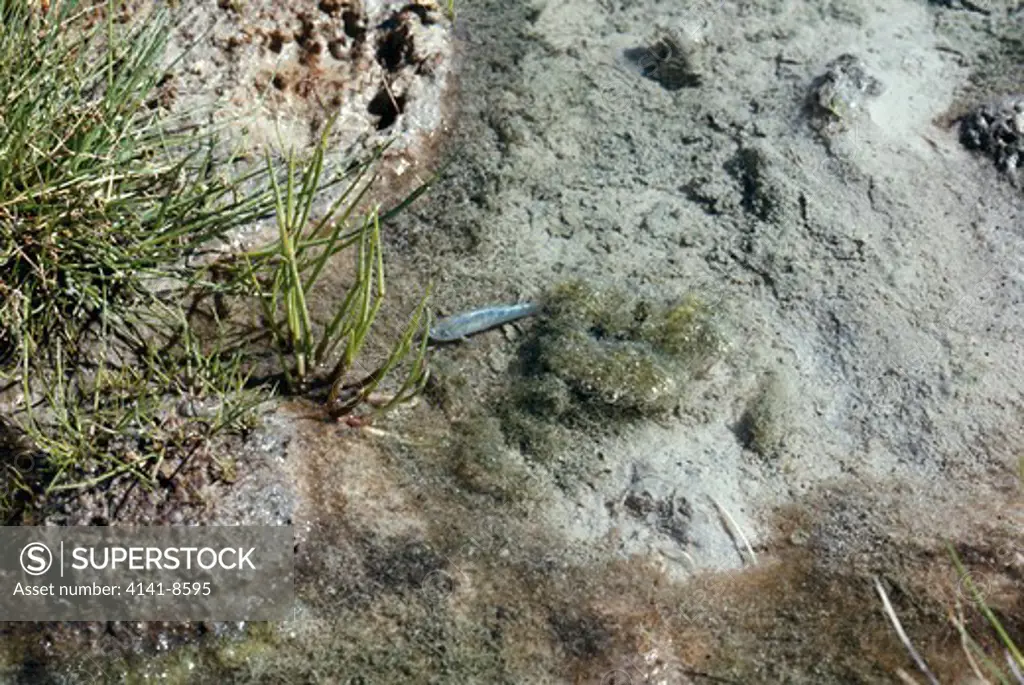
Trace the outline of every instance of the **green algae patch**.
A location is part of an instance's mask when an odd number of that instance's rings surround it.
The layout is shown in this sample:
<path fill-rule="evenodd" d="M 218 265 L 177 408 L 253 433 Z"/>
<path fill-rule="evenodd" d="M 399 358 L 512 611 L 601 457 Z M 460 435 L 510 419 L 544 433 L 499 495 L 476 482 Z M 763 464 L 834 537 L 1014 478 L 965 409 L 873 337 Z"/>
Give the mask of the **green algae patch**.
<path fill-rule="evenodd" d="M 779 371 L 772 371 L 767 374 L 760 384 L 756 394 L 749 403 L 741 419 L 739 429 L 741 439 L 745 446 L 764 458 L 776 458 L 785 452 L 787 439 L 792 429 L 796 392 L 788 376 Z"/>
<path fill-rule="evenodd" d="M 459 483 L 469 491 L 487 495 L 504 502 L 514 502 L 528 499 L 535 494 L 535 481 L 529 465 L 523 461 L 521 455 L 508 448 L 500 420 L 494 416 L 477 415 L 455 423 L 452 428 L 452 446 L 453 472 Z"/>
<path fill-rule="evenodd" d="M 716 316 L 711 307 L 695 296 L 687 295 L 680 304 L 667 309 L 660 317 L 641 326 L 640 336 L 655 349 L 666 355 L 695 375 L 705 372 L 723 350 L 725 341 L 715 321 Z"/>
<path fill-rule="evenodd" d="M 667 416 L 685 402 L 691 385 L 718 359 L 726 346 L 717 311 L 694 295 L 664 302 L 639 298 L 620 289 L 600 288 L 577 280 L 558 285 L 540 301 L 541 310 L 520 343 L 509 372 L 488 389 L 475 393 L 462 365 L 438 361 L 424 395 L 453 422 L 441 449 L 434 453 L 436 461 L 465 494 L 485 496 L 498 503 L 511 504 L 535 500 L 550 485 L 569 490 L 592 472 L 601 436 L 637 420 Z"/>
<path fill-rule="evenodd" d="M 689 296 L 673 306 L 660 306 L 642 299 L 632 300 L 619 291 L 604 291 L 575 280 L 555 288 L 545 302 L 544 319 L 538 329 L 535 345 L 535 375 L 550 385 L 550 377 L 557 379 L 569 390 L 579 411 L 602 414 L 606 417 L 631 419 L 665 413 L 676 407 L 690 381 L 708 368 L 724 349 L 724 340 L 712 309 L 696 297 Z"/>
<path fill-rule="evenodd" d="M 678 400 L 680 389 L 679 375 L 669 360 L 653 352 L 648 346 L 630 341 L 609 341 L 596 339 L 584 331 L 568 331 L 544 341 L 541 359 L 547 369 L 571 388 L 581 402 L 596 408 L 613 410 L 618 409 L 633 414 L 648 414 L 671 409 Z"/>
<path fill-rule="evenodd" d="M 479 442 L 470 450 L 471 436 L 462 432 L 455 454 L 465 485 L 496 479 L 508 486 L 503 498 L 517 491 L 516 480 L 505 477 L 503 466 L 490 460 L 504 461 L 510 452 L 523 457 L 527 466 L 542 465 L 558 487 L 570 487 L 592 469 L 597 436 L 630 422 L 669 414 L 684 402 L 693 380 L 704 374 L 726 348 L 717 311 L 696 297 L 688 296 L 674 302 L 660 303 L 630 296 L 618 289 L 601 289 L 577 280 L 556 286 L 542 302 L 543 308 L 531 335 L 523 341 L 509 386 L 492 398 L 489 412 L 500 420 L 500 434 L 494 427 L 472 434 Z M 473 454 L 473 471 L 466 471 L 468 454 Z M 468 480 L 467 473 L 489 475 Z"/>

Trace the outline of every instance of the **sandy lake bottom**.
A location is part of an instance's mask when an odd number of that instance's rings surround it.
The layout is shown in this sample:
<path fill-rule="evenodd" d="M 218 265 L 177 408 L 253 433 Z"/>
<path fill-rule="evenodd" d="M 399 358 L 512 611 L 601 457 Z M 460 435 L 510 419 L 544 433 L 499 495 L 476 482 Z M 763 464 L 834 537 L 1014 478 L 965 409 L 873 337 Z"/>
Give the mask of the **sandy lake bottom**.
<path fill-rule="evenodd" d="M 262 73 L 290 48 L 270 50 L 276 26 L 325 45 L 315 84 L 301 55 L 267 111 L 286 111 L 284 135 L 301 141 L 334 100 L 360 103 L 340 125 L 353 147 L 375 125 L 414 140 L 394 163 L 392 194 L 446 160 L 455 159 L 438 183 L 386 229 L 393 318 L 381 330 L 397 331 L 429 282 L 440 315 L 526 299 L 557 303 L 546 312 L 432 351 L 433 381 L 419 399 L 365 431 L 308 417 L 304 407 L 286 403 L 267 416 L 239 457 L 239 478 L 211 520 L 296 525 L 301 609 L 293 621 L 191 640 L 88 634 L 86 650 L 128 644 L 131 654 L 75 667 L 11 671 L 11 682 L 92 682 L 75 673 L 144 682 L 389 683 L 834 683 L 925 682 L 882 607 L 881 586 L 911 641 L 941 683 L 979 683 L 950 617 L 960 612 L 969 631 L 1000 661 L 1003 655 L 977 605 L 979 593 L 1018 644 L 1024 643 L 1024 195 L 1009 163 L 964 147 L 957 121 L 983 104 L 1019 102 L 1016 145 L 1024 168 L 1024 7 L 1017 2 L 829 1 L 469 0 L 456 4 L 456 19 L 417 28 L 415 71 L 384 63 L 403 107 L 381 110 L 379 75 L 347 70 L 346 12 L 392 13 L 394 3 L 307 3 L 309 16 L 262 1 L 202 10 L 203 21 L 258 25 L 258 38 L 227 51 L 220 42 L 183 65 L 182 92 L 201 101 L 203 83 L 242 107 L 248 96 L 240 73 Z M 268 136 L 270 115 L 252 125 L 257 142 Z M 966 566 L 957 572 L 947 542 Z"/>

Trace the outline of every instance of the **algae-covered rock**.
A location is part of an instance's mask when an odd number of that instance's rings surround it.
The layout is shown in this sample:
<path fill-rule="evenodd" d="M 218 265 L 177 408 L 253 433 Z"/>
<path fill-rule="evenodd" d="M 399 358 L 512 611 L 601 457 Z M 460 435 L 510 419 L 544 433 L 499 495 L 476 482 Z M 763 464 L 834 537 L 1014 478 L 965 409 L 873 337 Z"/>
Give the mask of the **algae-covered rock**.
<path fill-rule="evenodd" d="M 553 374 L 544 374 L 524 380 L 516 384 L 513 393 L 515 404 L 523 407 L 533 415 L 548 418 L 557 418 L 562 416 L 572 409 L 573 397 L 567 384 L 560 378 Z"/>
<path fill-rule="evenodd" d="M 669 356 L 693 374 L 700 374 L 712 363 L 724 349 L 725 343 L 721 333 L 715 321 L 715 313 L 708 305 L 693 295 L 688 295 L 680 304 L 669 308 L 659 317 L 645 325 L 642 330 L 643 338 L 656 349 Z"/>
<path fill-rule="evenodd" d="M 646 414 L 671 409 L 678 400 L 680 387 L 679 373 L 669 360 L 655 353 L 649 346 L 631 341 L 610 341 L 598 340 L 581 331 L 568 331 L 545 342 L 541 360 L 559 379 L 570 385 L 583 400 L 613 408 Z"/>
<path fill-rule="evenodd" d="M 622 290 L 597 288 L 577 280 L 556 286 L 546 298 L 532 336 L 524 340 L 520 353 L 519 373 L 505 393 L 494 399 L 491 418 L 483 415 L 455 424 L 451 451 L 455 475 L 465 489 L 507 501 L 518 501 L 529 495 L 534 468 L 543 469 L 557 486 L 567 486 L 588 469 L 589 453 L 580 443 L 580 428 L 585 435 L 620 422 L 672 412 L 685 397 L 688 385 L 715 360 L 725 346 L 713 310 L 694 296 L 666 304 L 628 296 Z"/>
<path fill-rule="evenodd" d="M 675 407 L 691 378 L 707 368 L 722 350 L 723 341 L 710 308 L 691 295 L 675 306 L 663 306 L 640 299 L 630 299 L 620 291 L 597 289 L 577 280 L 556 287 L 545 302 L 544 319 L 535 340 L 538 377 L 553 376 L 570 388 L 579 405 L 609 412 L 623 418 L 661 413 Z"/>
<path fill-rule="evenodd" d="M 617 290 L 596 288 L 582 281 L 570 281 L 554 287 L 544 301 L 544 313 L 547 318 L 549 332 L 560 330 L 576 330 L 589 331 L 598 337 L 630 329 L 636 322 L 636 312 L 631 311 L 628 300 L 622 292 Z"/>

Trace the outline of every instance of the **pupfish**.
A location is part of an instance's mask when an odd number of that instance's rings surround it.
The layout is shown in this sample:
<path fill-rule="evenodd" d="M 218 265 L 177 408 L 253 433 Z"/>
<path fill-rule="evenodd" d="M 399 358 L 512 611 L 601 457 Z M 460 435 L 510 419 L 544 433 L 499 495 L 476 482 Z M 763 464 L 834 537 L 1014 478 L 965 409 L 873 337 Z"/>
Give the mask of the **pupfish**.
<path fill-rule="evenodd" d="M 429 337 L 433 342 L 447 342 L 459 340 L 471 335 L 526 317 L 537 314 L 540 310 L 540 305 L 536 303 L 517 303 L 519 304 L 491 306 L 462 313 L 438 320 L 430 329 Z"/>

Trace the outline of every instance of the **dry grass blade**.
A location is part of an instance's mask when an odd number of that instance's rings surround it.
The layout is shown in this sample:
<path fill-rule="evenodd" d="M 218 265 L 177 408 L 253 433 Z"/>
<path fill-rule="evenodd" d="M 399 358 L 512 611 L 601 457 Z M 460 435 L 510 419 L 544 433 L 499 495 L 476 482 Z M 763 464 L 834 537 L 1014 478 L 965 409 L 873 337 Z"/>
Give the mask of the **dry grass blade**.
<path fill-rule="evenodd" d="M 907 673 L 902 669 L 897 669 L 896 672 L 897 677 L 906 685 L 918 685 L 917 681 L 915 680 Z"/>
<path fill-rule="evenodd" d="M 1022 668 L 1012 655 L 1009 650 L 1004 650 L 1004 656 L 1006 661 L 1011 672 L 1019 685 L 1024 685 L 1024 673 L 1022 673 Z"/>
<path fill-rule="evenodd" d="M 874 582 L 875 588 L 883 603 L 884 609 L 900 640 L 911 656 L 919 670 L 928 680 L 931 685 L 939 685 L 939 681 L 934 675 L 916 649 L 910 641 L 899 620 L 880 581 L 876 578 Z"/>
<path fill-rule="evenodd" d="M 1008 685 L 1008 682 L 996 666 L 970 634 L 967 629 L 963 616 L 962 608 L 957 601 L 957 610 L 956 615 L 951 615 L 950 620 L 959 633 L 962 651 L 972 671 L 980 683 L 991 683 L 992 681 L 983 671 L 981 667 L 984 665 L 989 674 L 993 675 L 1001 683 Z"/>
<path fill-rule="evenodd" d="M 726 522 L 732 535 L 733 535 L 741 541 L 750 558 L 752 564 L 757 565 L 757 558 L 749 541 L 730 513 L 714 498 L 710 497 L 712 502 Z"/>

